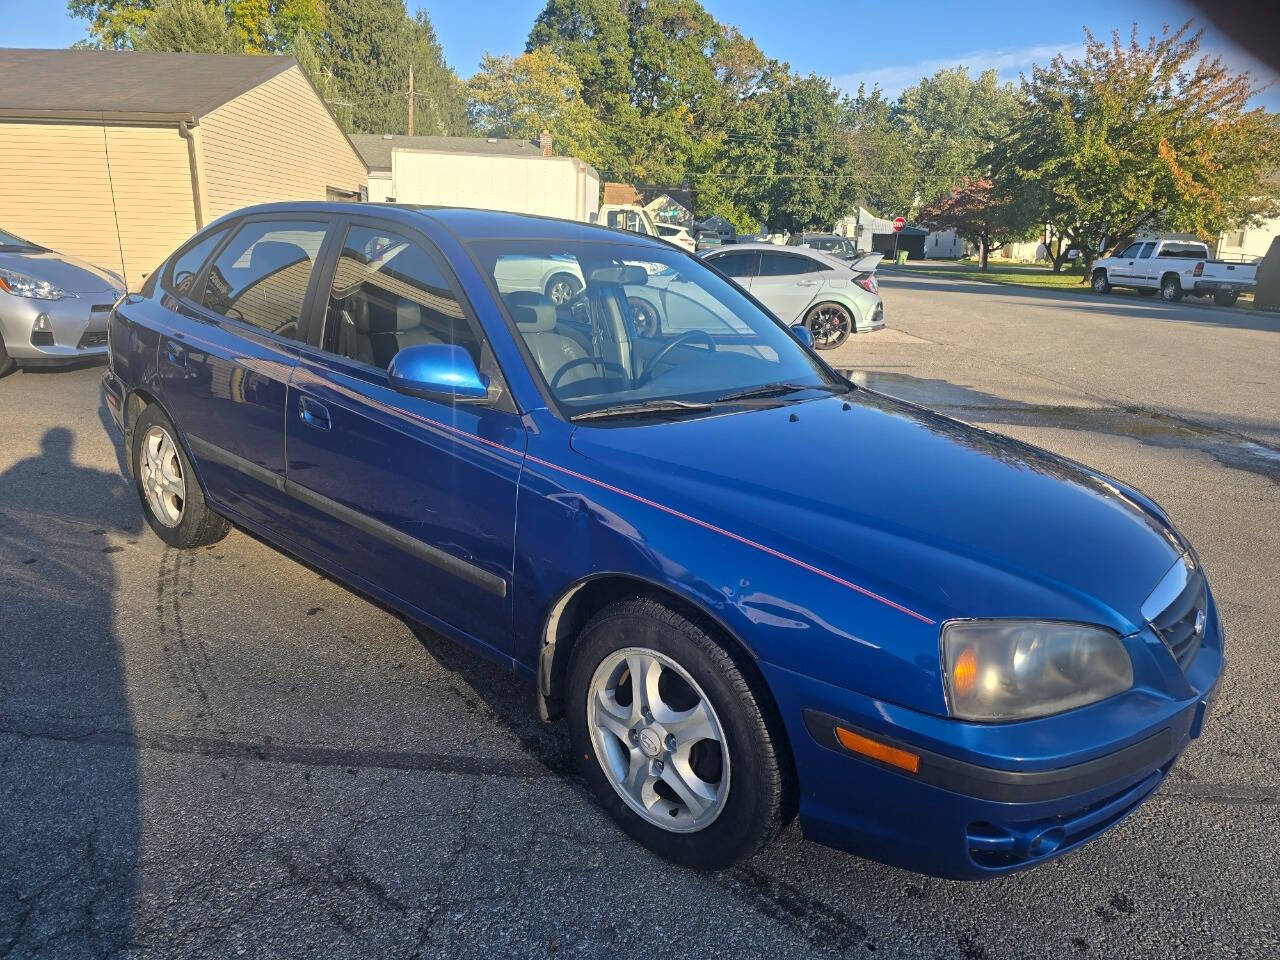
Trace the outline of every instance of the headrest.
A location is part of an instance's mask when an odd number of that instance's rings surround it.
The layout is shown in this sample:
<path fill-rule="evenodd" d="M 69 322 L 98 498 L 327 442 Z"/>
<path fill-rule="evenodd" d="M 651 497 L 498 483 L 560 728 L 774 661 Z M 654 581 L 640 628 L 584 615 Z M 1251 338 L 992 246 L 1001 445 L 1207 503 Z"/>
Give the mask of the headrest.
<path fill-rule="evenodd" d="M 297 262 L 309 260 L 308 255 L 304 249 L 295 243 L 283 241 L 259 241 L 252 248 L 249 265 L 250 269 L 261 274 L 274 273 Z"/>
<path fill-rule="evenodd" d="M 343 301 L 342 309 L 345 316 L 349 318 L 358 333 L 367 335 L 370 331 L 370 317 L 367 300 L 362 294 L 357 293 L 346 297 Z"/>
<path fill-rule="evenodd" d="M 589 270 L 587 284 L 602 284 L 607 283 L 629 285 L 643 285 L 647 283 L 648 274 L 644 267 L 633 265 L 621 265 L 617 266 L 599 267 Z"/>
<path fill-rule="evenodd" d="M 522 333 L 540 333 L 554 330 L 557 318 L 555 304 L 544 294 L 532 291 L 516 291 L 505 295 L 504 299 L 512 316 Z"/>
<path fill-rule="evenodd" d="M 397 301 L 396 310 L 396 331 L 401 332 L 415 328 L 421 325 L 421 306 L 413 301 L 400 296 Z"/>

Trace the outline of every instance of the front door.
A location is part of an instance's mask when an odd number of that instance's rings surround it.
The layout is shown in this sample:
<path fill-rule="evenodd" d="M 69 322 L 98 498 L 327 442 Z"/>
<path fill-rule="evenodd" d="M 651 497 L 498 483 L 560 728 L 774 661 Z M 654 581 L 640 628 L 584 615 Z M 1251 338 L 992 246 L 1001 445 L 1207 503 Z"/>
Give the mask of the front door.
<path fill-rule="evenodd" d="M 166 306 L 176 314 L 160 343 L 161 396 L 187 440 L 203 482 L 215 500 L 253 522 L 279 530 L 290 505 L 284 493 L 284 419 L 287 383 L 297 362 L 300 331 L 314 265 L 327 231 L 324 220 L 288 219 L 249 219 L 239 225 L 205 270 L 197 258 L 199 244 L 175 260 L 173 275 L 166 277 Z"/>
<path fill-rule="evenodd" d="M 1109 279 L 1114 283 L 1125 284 L 1140 276 L 1138 265 L 1138 258 L 1143 246 L 1142 242 L 1133 242 L 1116 256 L 1117 263 L 1109 269 Z"/>
<path fill-rule="evenodd" d="M 423 236 L 372 220 L 352 219 L 346 226 L 326 290 L 324 334 L 315 348 L 305 349 L 288 392 L 286 415 L 288 489 L 306 515 L 305 544 L 378 590 L 386 591 L 424 620 L 438 619 L 491 648 L 510 651 L 510 599 L 513 570 L 516 496 L 526 432 L 502 388 L 500 374 L 441 257 Z M 465 347 L 497 386 L 487 404 L 454 404 L 400 394 L 387 385 L 386 368 L 400 348 L 423 343 L 452 343 Z"/>
<path fill-rule="evenodd" d="M 783 323 L 790 324 L 801 319 L 804 311 L 814 300 L 824 285 L 824 272 L 821 264 L 805 256 L 782 252 L 763 251 L 758 271 L 749 288 L 753 295 L 768 307 Z"/>

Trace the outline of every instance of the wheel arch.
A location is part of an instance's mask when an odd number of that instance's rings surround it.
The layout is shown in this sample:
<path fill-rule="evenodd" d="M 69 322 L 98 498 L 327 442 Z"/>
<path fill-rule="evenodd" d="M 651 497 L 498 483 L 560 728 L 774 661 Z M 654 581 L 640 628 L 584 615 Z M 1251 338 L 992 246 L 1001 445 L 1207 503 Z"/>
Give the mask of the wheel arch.
<path fill-rule="evenodd" d="M 1177 284 L 1180 290 L 1182 287 L 1181 278 L 1178 271 L 1174 270 L 1166 270 L 1161 275 L 1160 280 L 1160 284 L 1163 285 L 1166 279 L 1172 278 Z"/>
<path fill-rule="evenodd" d="M 134 471 L 133 460 L 133 432 L 135 423 L 144 410 L 153 406 L 157 407 L 173 427 L 177 439 L 193 468 L 196 480 L 200 487 L 201 492 L 208 500 L 208 489 L 203 479 L 198 460 L 194 457 L 184 433 L 167 407 L 155 394 L 144 387 L 139 387 L 129 390 L 125 398 L 123 414 L 125 445 L 125 461 L 131 477 Z"/>

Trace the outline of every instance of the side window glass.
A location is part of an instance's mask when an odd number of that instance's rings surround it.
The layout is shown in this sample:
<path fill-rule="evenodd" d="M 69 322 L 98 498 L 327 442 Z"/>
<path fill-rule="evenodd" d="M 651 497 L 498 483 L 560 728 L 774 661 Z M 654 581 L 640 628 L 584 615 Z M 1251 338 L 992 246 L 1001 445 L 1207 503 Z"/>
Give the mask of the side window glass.
<path fill-rule="evenodd" d="M 815 272 L 823 269 L 822 265 L 806 257 L 769 253 L 762 254 L 759 275 L 763 277 L 780 277 Z"/>
<path fill-rule="evenodd" d="M 209 271 L 202 295 L 202 305 L 215 312 L 282 336 L 298 339 L 298 325 L 312 268 L 324 238 L 326 227 L 320 222 L 258 221 L 244 224 L 217 257 Z"/>
<path fill-rule="evenodd" d="M 755 254 L 734 253 L 721 256 L 713 259 L 713 264 L 725 274 L 738 279 L 751 278 L 755 263 Z"/>
<path fill-rule="evenodd" d="M 1132 243 L 1120 255 L 1120 259 L 1132 259 L 1137 257 L 1142 247 L 1142 243 Z"/>
<path fill-rule="evenodd" d="M 1150 258 L 1155 246 L 1155 242 L 1148 242 L 1143 244 L 1139 257 L 1142 259 L 1146 259 Z"/>
<path fill-rule="evenodd" d="M 164 286 L 166 290 L 183 297 L 193 297 L 196 292 L 191 289 L 206 260 L 225 234 L 225 227 L 209 233 L 190 246 L 173 259 L 165 276 Z"/>
<path fill-rule="evenodd" d="M 353 226 L 348 230 L 337 264 L 328 303 L 325 330 L 325 347 L 332 352 L 385 369 L 399 350 L 412 345 L 437 343 L 454 344 L 466 348 L 478 366 L 482 365 L 481 346 L 440 268 L 418 243 L 381 228 Z"/>

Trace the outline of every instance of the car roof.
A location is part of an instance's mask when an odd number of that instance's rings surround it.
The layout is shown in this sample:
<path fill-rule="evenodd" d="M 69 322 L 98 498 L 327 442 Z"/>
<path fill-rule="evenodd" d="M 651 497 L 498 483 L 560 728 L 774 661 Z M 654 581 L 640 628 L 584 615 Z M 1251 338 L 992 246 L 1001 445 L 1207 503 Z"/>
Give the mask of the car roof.
<path fill-rule="evenodd" d="M 555 218 L 509 212 L 455 207 L 439 207 L 371 202 L 357 203 L 348 202 L 300 201 L 257 205 L 237 210 L 220 219 L 266 214 L 289 214 L 372 215 L 410 222 L 419 218 L 432 221 L 446 228 L 464 241 L 494 238 L 515 239 L 551 239 L 586 242 L 624 239 L 628 244 L 672 249 L 668 242 L 628 231 Z"/>
<path fill-rule="evenodd" d="M 810 248 L 766 243 L 742 243 L 728 245 L 718 248 L 714 255 L 721 256 L 734 251 L 757 251 L 804 257 L 829 265 L 848 268 L 849 264 L 844 260 L 821 251 Z M 706 256 L 711 257 L 712 253 L 708 252 Z"/>

